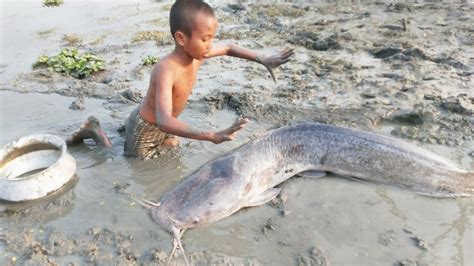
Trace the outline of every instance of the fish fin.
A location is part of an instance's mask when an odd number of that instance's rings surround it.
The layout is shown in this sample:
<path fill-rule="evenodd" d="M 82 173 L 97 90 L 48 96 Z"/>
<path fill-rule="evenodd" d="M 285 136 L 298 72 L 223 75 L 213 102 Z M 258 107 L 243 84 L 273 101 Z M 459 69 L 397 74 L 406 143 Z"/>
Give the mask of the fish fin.
<path fill-rule="evenodd" d="M 154 207 L 158 207 L 162 204 L 160 202 L 156 203 L 148 200 L 140 200 L 136 198 L 132 197 L 133 200 L 138 203 L 143 207 L 147 209 L 152 209 Z"/>
<path fill-rule="evenodd" d="M 248 207 L 252 207 L 262 205 L 268 202 L 273 199 L 280 193 L 281 189 L 282 188 L 270 188 L 268 189 L 262 193 L 255 196 L 248 201 L 245 206 Z"/>
<path fill-rule="evenodd" d="M 297 174 L 297 176 L 298 176 L 306 178 L 320 178 L 326 176 L 326 172 L 325 171 L 315 170 L 307 170 L 309 171 L 304 171 Z"/>

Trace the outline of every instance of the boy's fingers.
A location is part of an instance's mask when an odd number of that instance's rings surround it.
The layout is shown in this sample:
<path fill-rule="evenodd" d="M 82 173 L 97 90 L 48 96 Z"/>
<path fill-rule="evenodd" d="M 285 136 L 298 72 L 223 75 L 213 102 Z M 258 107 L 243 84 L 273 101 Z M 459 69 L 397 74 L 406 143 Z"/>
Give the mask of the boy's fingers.
<path fill-rule="evenodd" d="M 239 120 L 241 121 L 241 122 L 245 124 L 249 122 L 251 120 L 249 118 L 245 117 Z"/>
<path fill-rule="evenodd" d="M 282 57 L 286 59 L 287 58 L 289 58 L 295 54 L 292 52 L 290 53 L 288 53 L 283 56 Z"/>
<path fill-rule="evenodd" d="M 245 127 L 245 124 L 242 124 L 234 126 L 231 130 L 232 133 L 240 130 Z"/>
<path fill-rule="evenodd" d="M 287 52 L 288 56 L 290 56 L 294 55 L 295 51 L 292 49 L 291 49 Z"/>
<path fill-rule="evenodd" d="M 294 53 L 294 49 L 291 49 L 287 47 L 288 48 L 286 48 L 281 52 L 284 54 L 293 54 Z"/>
<path fill-rule="evenodd" d="M 282 63 L 283 64 L 284 64 L 290 61 L 292 59 L 288 57 L 289 58 L 285 58 Z"/>
<path fill-rule="evenodd" d="M 249 119 L 247 118 L 242 118 L 244 119 L 240 119 L 234 122 L 233 126 L 237 126 L 244 125 L 249 122 Z"/>
<path fill-rule="evenodd" d="M 285 57 L 292 57 L 290 56 L 294 55 L 294 51 L 292 50 L 290 51 L 286 53 L 285 52 Z"/>
<path fill-rule="evenodd" d="M 247 118 L 242 118 L 244 119 L 237 120 L 228 130 L 227 136 L 233 136 L 235 133 L 236 132 L 244 128 L 245 126 L 249 121 L 249 119 Z"/>

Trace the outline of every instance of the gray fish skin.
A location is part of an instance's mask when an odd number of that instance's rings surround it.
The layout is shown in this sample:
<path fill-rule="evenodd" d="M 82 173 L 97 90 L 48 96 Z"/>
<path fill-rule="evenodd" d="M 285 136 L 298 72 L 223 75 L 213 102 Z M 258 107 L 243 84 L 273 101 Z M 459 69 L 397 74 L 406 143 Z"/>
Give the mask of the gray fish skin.
<path fill-rule="evenodd" d="M 431 152 L 393 138 L 361 131 L 323 124 L 300 124 L 270 131 L 266 134 L 224 155 L 205 164 L 187 177 L 171 191 L 163 196 L 158 207 L 152 209 L 152 218 L 169 231 L 183 230 L 222 219 L 245 207 L 254 206 L 264 203 L 278 194 L 278 190 L 272 188 L 298 173 L 309 170 L 320 170 L 337 174 L 380 183 L 396 185 L 432 196 L 447 197 L 472 196 L 474 192 L 474 173 L 460 169 L 445 159 Z"/>

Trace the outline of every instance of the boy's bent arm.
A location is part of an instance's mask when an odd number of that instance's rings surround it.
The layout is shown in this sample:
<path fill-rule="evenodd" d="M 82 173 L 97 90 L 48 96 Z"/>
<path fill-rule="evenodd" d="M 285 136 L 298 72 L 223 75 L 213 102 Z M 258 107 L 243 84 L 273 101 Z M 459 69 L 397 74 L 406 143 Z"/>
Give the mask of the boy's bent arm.
<path fill-rule="evenodd" d="M 200 140 L 212 140 L 212 132 L 206 132 L 194 128 L 172 116 L 173 107 L 172 90 L 174 77 L 174 73 L 165 67 L 161 66 L 155 77 L 155 110 L 156 124 L 163 132 L 182 137 Z"/>
<path fill-rule="evenodd" d="M 208 58 L 213 57 L 226 55 L 240 58 L 250 60 L 255 62 L 259 62 L 257 53 L 251 50 L 238 46 L 234 44 L 225 44 L 221 45 L 217 45 L 211 49 L 211 50 L 206 57 Z"/>
<path fill-rule="evenodd" d="M 161 69 L 157 71 L 158 73 L 155 77 L 155 110 L 156 124 L 163 132 L 177 136 L 199 140 L 211 141 L 216 144 L 234 139 L 235 133 L 245 127 L 245 124 L 250 121 L 246 118 L 238 120 L 228 128 L 217 132 L 205 131 L 194 128 L 179 120 L 172 115 L 173 106 L 172 91 L 174 77 L 174 73 L 165 67 L 161 67 Z"/>

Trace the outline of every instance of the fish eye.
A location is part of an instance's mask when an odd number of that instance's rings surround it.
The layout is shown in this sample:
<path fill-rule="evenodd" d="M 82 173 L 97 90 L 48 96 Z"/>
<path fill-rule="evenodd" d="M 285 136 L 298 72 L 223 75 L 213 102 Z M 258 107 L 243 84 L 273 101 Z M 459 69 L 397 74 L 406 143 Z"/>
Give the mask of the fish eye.
<path fill-rule="evenodd" d="M 198 224 L 199 222 L 199 218 L 195 218 L 192 223 L 194 224 Z"/>

